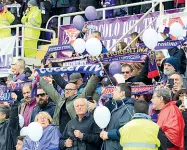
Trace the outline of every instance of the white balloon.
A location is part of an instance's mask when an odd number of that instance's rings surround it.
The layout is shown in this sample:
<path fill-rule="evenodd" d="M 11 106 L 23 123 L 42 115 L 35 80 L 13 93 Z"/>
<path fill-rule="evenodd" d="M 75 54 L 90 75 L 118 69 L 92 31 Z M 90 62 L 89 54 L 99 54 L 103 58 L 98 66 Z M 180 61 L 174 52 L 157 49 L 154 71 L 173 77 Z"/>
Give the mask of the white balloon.
<path fill-rule="evenodd" d="M 105 106 L 99 106 L 95 109 L 94 114 L 94 119 L 97 125 L 102 129 L 106 128 L 108 124 L 110 121 L 111 115 L 109 109 Z"/>
<path fill-rule="evenodd" d="M 38 123 L 37 122 L 33 122 L 31 123 L 30 123 L 28 127 L 29 129 L 28 135 L 31 140 L 36 142 L 40 140 L 43 134 L 43 130 L 42 126 Z"/>
<path fill-rule="evenodd" d="M 123 83 L 125 83 L 125 80 L 124 75 L 120 74 L 116 74 L 114 75 L 113 75 L 116 80 L 118 84 Z"/>
<path fill-rule="evenodd" d="M 27 136 L 29 132 L 29 128 L 27 127 L 23 127 L 20 131 L 20 136 Z"/>
<path fill-rule="evenodd" d="M 158 42 L 158 36 L 157 32 L 153 29 L 149 28 L 150 29 L 146 29 L 143 34 L 143 41 L 146 46 L 151 49 L 154 49 L 156 46 Z"/>
<path fill-rule="evenodd" d="M 85 51 L 86 47 L 86 43 L 83 39 L 79 38 L 75 40 L 73 44 L 73 46 L 76 52 L 79 53 L 83 53 Z"/>
<path fill-rule="evenodd" d="M 19 122 L 20 128 L 22 128 L 24 124 L 24 119 L 22 115 L 20 113 L 19 115 Z"/>
<path fill-rule="evenodd" d="M 96 38 L 89 38 L 86 42 L 86 49 L 89 54 L 93 56 L 99 56 L 101 54 L 102 50 L 102 46 L 101 41 Z"/>
<path fill-rule="evenodd" d="M 177 22 L 173 23 L 170 27 L 170 34 L 175 37 L 177 38 L 182 36 L 183 34 L 183 28 L 181 24 Z"/>

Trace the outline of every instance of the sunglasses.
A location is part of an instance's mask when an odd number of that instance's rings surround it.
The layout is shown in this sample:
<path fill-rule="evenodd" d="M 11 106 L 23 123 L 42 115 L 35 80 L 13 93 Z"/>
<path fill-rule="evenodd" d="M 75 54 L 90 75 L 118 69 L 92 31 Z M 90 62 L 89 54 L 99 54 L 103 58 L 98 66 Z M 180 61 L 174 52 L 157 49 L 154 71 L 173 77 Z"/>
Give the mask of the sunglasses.
<path fill-rule="evenodd" d="M 47 94 L 45 93 L 40 93 L 42 94 L 37 94 L 36 98 L 37 97 L 39 97 L 39 96 L 43 97 Z"/>
<path fill-rule="evenodd" d="M 124 73 L 128 74 L 131 72 L 129 71 L 125 71 L 127 72 L 122 72 L 122 74 L 126 74 Z"/>

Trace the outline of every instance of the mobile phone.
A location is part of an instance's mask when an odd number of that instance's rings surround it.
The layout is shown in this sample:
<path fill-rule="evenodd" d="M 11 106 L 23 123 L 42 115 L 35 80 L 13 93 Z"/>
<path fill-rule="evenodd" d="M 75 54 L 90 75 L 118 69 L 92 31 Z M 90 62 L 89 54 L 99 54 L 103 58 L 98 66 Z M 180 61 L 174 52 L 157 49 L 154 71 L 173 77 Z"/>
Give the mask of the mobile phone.
<path fill-rule="evenodd" d="M 94 103 L 92 96 L 87 96 L 87 100 L 90 102 Z"/>
<path fill-rule="evenodd" d="M 187 108 L 187 96 L 184 96 L 184 107 Z"/>
<path fill-rule="evenodd" d="M 172 89 L 174 85 L 174 79 L 168 79 L 169 88 Z"/>

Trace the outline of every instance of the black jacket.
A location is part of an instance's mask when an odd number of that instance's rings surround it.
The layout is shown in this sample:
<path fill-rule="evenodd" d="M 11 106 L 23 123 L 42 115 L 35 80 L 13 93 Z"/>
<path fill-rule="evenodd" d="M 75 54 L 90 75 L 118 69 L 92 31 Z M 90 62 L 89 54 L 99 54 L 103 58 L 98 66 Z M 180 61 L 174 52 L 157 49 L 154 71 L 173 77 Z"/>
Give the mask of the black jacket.
<path fill-rule="evenodd" d="M 60 148 L 64 150 L 100 150 L 101 142 L 101 138 L 100 140 L 99 134 L 101 131 L 97 125 L 96 124 L 93 117 L 90 113 L 87 113 L 80 122 L 77 117 L 69 121 L 64 131 L 63 135 L 60 140 Z M 66 148 L 64 145 L 65 140 L 69 138 L 71 138 L 73 141 L 73 147 L 69 148 Z M 83 139 L 81 140 L 77 138 L 75 138 L 74 134 L 74 130 L 81 130 L 79 131 L 83 133 Z"/>
<path fill-rule="evenodd" d="M 180 49 L 177 47 L 169 49 L 168 50 L 169 55 L 174 57 L 178 58 L 179 64 L 180 64 L 180 68 L 179 72 L 180 74 L 184 74 L 186 70 L 186 56 L 183 49 Z M 168 38 L 165 39 L 165 41 L 169 41 L 172 40 L 172 39 L 168 37 Z"/>
<path fill-rule="evenodd" d="M 128 82 L 132 82 L 130 83 L 137 82 L 142 82 L 147 85 L 152 85 L 152 79 L 148 78 L 148 58 L 146 58 L 144 65 L 139 75 L 131 77 L 125 81 Z"/>
<path fill-rule="evenodd" d="M 17 140 L 17 136 L 19 136 L 20 129 L 19 125 L 18 110 L 18 104 L 16 103 L 11 106 L 10 115 L 9 119 L 5 121 L 0 123 L 0 150 L 15 150 L 15 148 Z"/>
<path fill-rule="evenodd" d="M 34 122 L 35 118 L 38 113 L 43 111 L 49 113 L 49 115 L 53 118 L 54 113 L 56 106 L 53 102 L 49 102 L 46 107 L 42 108 L 38 107 L 40 106 L 35 106 L 32 112 L 30 122 Z"/>

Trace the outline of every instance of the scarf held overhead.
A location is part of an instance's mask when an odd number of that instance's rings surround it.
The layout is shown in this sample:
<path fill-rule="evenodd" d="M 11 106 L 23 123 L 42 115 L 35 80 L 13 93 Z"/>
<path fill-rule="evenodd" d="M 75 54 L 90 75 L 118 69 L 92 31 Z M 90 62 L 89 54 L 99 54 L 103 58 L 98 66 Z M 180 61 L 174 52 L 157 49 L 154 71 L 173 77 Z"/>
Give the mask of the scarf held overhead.
<path fill-rule="evenodd" d="M 52 74 L 56 74 L 69 73 L 80 73 L 95 74 L 99 76 L 103 76 L 104 74 L 104 72 L 101 67 L 100 64 L 96 64 L 94 65 L 75 66 L 68 66 L 60 67 L 46 68 L 36 69 L 37 73 L 38 71 L 39 76 L 44 76 Z"/>

